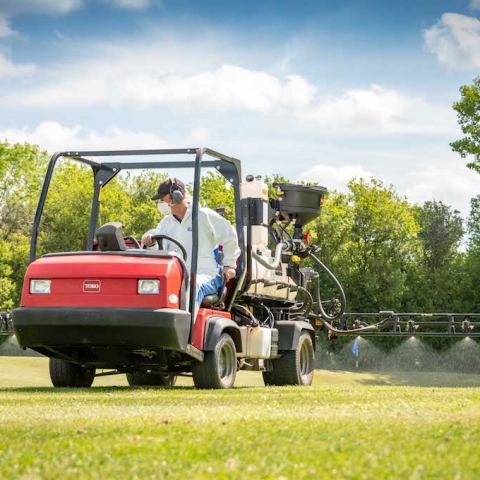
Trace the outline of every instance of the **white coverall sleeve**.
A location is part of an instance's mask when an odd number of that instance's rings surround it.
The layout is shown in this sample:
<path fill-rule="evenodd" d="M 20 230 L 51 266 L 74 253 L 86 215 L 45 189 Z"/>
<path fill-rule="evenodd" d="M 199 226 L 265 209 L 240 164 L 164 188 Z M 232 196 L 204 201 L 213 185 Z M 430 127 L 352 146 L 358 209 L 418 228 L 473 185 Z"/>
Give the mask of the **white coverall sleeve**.
<path fill-rule="evenodd" d="M 214 240 L 217 245 L 222 245 L 223 251 L 223 265 L 233 267 L 231 268 L 236 268 L 236 262 L 241 252 L 239 247 L 237 234 L 235 229 L 230 222 L 214 211 L 209 209 L 204 209 L 208 212 L 207 217 L 212 229 Z"/>
<path fill-rule="evenodd" d="M 151 229 L 147 231 L 144 235 L 167 235 L 166 231 L 165 224 L 162 219 L 159 223 L 155 229 Z M 159 245 L 157 241 L 153 246 L 148 247 L 144 247 L 148 250 L 159 250 Z"/>

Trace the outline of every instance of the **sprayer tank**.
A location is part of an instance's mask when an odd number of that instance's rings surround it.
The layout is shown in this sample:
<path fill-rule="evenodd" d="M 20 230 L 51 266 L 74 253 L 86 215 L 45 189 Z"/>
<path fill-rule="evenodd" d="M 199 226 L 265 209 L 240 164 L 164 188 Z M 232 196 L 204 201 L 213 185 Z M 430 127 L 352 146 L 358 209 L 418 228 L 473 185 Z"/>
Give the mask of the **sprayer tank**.
<path fill-rule="evenodd" d="M 253 251 L 266 258 L 271 259 L 271 252 L 268 246 L 268 187 L 264 182 L 257 180 L 243 182 L 241 185 L 241 198 L 250 202 L 253 211 L 252 215 L 254 219 L 251 226 L 251 247 Z M 273 273 L 252 258 L 250 269 L 252 284 L 248 292 L 252 293 L 263 294 L 264 287 L 262 283 L 257 281 L 260 279 L 270 279 Z M 247 238 L 247 227 L 245 227 L 245 238 Z"/>
<path fill-rule="evenodd" d="M 272 250 L 268 247 L 269 235 L 268 230 L 269 216 L 269 209 L 268 186 L 263 182 L 259 180 L 252 180 L 241 183 L 241 199 L 249 204 L 249 223 L 251 230 L 251 245 L 252 251 L 261 256 L 268 262 L 272 262 Z M 275 269 L 268 269 L 252 257 L 250 266 L 251 278 L 251 284 L 248 290 L 249 293 L 279 298 L 290 299 L 294 299 L 297 294 L 279 283 L 295 285 L 292 279 L 288 277 L 286 270 L 288 265 L 282 263 Z M 245 227 L 245 238 L 248 239 L 247 232 L 247 227 Z"/>

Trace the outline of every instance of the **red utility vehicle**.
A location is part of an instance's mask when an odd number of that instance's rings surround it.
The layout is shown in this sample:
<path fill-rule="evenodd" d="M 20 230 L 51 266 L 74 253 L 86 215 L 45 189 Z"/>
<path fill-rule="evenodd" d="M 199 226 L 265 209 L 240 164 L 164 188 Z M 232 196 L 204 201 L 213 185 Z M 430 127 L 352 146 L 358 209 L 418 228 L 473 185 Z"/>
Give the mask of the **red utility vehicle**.
<path fill-rule="evenodd" d="M 192 375 L 197 388 L 228 388 L 233 386 L 237 370 L 244 368 L 262 370 L 265 385 L 310 385 L 314 375 L 315 323 L 321 324 L 320 319 L 337 319 L 344 312 L 344 296 L 338 283 L 341 301 L 321 302 L 318 286 L 318 275 L 311 269 L 300 268 L 300 260 L 309 257 L 335 279 L 314 255 L 318 248 L 305 242 L 302 226 L 320 214 L 325 188 L 286 184 L 276 185 L 278 198 L 269 200 L 267 186 L 250 176 L 242 183 L 239 161 L 210 149 L 193 149 L 168 150 L 60 152 L 51 157 L 35 217 L 31 242 L 30 265 L 26 273 L 22 294 L 21 306 L 13 311 L 13 327 L 20 346 L 30 348 L 50 357 L 50 374 L 54 387 L 90 387 L 95 376 L 125 373 L 131 385 L 174 385 L 177 375 Z M 137 239 L 122 236 L 121 224 L 114 222 L 97 228 L 100 192 L 123 169 L 149 169 L 194 168 L 192 212 L 192 259 L 164 250 L 153 251 L 141 249 Z M 205 298 L 196 316 L 194 307 L 198 245 L 197 224 L 201 167 L 216 168 L 232 186 L 235 198 L 235 220 L 241 252 L 237 267 L 237 277 L 216 294 Z M 36 259 L 36 246 L 42 212 L 56 163 L 61 156 L 91 166 L 94 185 L 89 232 L 86 251 L 51 253 Z M 311 282 L 316 282 L 315 302 L 309 291 Z"/>

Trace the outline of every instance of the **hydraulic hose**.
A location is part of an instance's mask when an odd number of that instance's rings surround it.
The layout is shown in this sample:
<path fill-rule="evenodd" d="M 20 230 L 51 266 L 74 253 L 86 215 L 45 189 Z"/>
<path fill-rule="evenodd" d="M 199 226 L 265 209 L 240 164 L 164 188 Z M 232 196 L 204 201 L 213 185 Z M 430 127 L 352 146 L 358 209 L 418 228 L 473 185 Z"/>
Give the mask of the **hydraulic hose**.
<path fill-rule="evenodd" d="M 275 270 L 278 266 L 280 264 L 282 251 L 287 248 L 286 244 L 282 243 L 277 244 L 275 251 L 275 256 L 273 262 L 274 263 L 270 263 L 268 259 L 266 259 L 252 250 L 252 255 L 254 259 L 266 268 L 271 270 Z"/>
<path fill-rule="evenodd" d="M 301 315 L 308 316 L 312 310 L 313 306 L 313 299 L 309 291 L 303 287 L 297 285 L 293 285 L 283 282 L 276 282 L 277 285 L 282 285 L 288 287 L 294 287 L 298 291 L 304 293 L 304 300 L 301 306 L 289 308 L 289 313 L 290 313 L 296 316 Z"/>
<path fill-rule="evenodd" d="M 317 303 L 319 314 L 326 320 L 331 322 L 336 320 L 342 316 L 345 310 L 346 306 L 346 299 L 344 291 L 340 283 L 330 270 L 312 253 L 309 253 L 309 255 L 314 261 L 327 275 L 333 282 L 340 295 L 340 301 L 341 307 L 339 312 L 335 315 L 330 315 L 325 312 L 322 305 L 320 290 L 320 283 L 318 277 L 316 278 L 315 299 Z"/>

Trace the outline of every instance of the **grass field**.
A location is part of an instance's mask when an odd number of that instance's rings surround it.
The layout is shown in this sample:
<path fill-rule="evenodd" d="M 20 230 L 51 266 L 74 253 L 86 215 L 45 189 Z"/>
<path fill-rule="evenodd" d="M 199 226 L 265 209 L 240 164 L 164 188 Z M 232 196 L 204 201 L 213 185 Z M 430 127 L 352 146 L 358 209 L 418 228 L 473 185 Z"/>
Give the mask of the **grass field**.
<path fill-rule="evenodd" d="M 10 479 L 65 478 L 111 478 L 122 479 L 179 478 L 264 479 L 329 478 L 410 478 L 475 479 L 480 477 L 480 375 L 384 373 L 380 374 L 316 371 L 314 386 L 309 388 L 277 387 L 264 388 L 259 373 L 240 372 L 236 388 L 229 391 L 196 391 L 190 379 L 182 379 L 179 386 L 169 389 L 128 388 L 123 376 L 96 379 L 91 390 L 50 388 L 47 359 L 0 357 L 0 478 Z"/>

